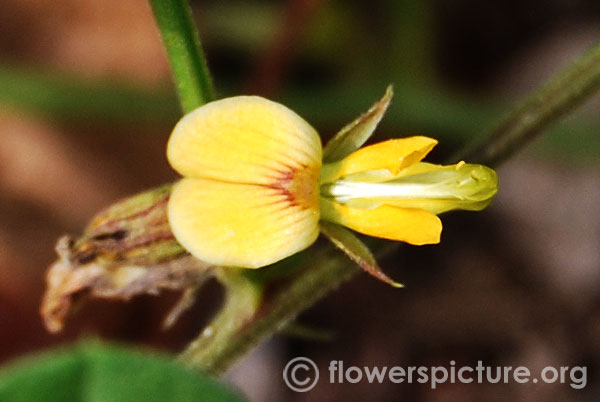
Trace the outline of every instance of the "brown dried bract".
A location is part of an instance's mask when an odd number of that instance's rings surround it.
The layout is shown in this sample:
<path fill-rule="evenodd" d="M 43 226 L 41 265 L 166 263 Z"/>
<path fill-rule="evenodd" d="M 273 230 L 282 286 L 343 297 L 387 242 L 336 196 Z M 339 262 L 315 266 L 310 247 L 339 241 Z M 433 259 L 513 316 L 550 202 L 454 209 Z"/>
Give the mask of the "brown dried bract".
<path fill-rule="evenodd" d="M 175 240 L 170 230 L 166 215 L 166 208 L 171 186 L 165 186 L 130 198 L 116 204 L 99 214 L 92 222 L 81 238 L 75 241 L 66 235 L 59 240 L 56 248 L 59 258 L 47 271 L 47 286 L 41 308 L 41 314 L 48 330 L 52 332 L 60 331 L 75 301 L 91 297 L 96 298 L 127 300 L 139 294 L 159 294 L 161 290 L 183 290 L 182 298 L 166 319 L 165 326 L 173 324 L 181 312 L 190 305 L 195 292 L 204 281 L 212 275 L 212 267 L 190 256 Z"/>

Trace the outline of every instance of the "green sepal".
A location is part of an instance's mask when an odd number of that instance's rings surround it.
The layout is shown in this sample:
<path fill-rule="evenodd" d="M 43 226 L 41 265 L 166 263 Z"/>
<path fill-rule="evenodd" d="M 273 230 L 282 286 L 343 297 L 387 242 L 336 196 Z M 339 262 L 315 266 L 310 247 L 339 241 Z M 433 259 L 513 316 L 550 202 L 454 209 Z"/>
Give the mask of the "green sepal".
<path fill-rule="evenodd" d="M 399 288 L 404 287 L 404 285 L 393 280 L 384 273 L 376 262 L 375 258 L 369 249 L 360 239 L 347 229 L 339 225 L 325 221 L 321 221 L 320 225 L 321 233 L 327 237 L 332 243 L 346 254 L 350 259 L 356 263 L 366 272 L 370 275 L 394 287 Z"/>
<path fill-rule="evenodd" d="M 374 131 L 389 106 L 393 93 L 393 89 L 391 85 L 387 87 L 384 96 L 365 113 L 352 122 L 341 129 L 327 144 L 323 150 L 323 163 L 329 163 L 334 162 L 342 159 L 358 149 L 367 141 Z"/>

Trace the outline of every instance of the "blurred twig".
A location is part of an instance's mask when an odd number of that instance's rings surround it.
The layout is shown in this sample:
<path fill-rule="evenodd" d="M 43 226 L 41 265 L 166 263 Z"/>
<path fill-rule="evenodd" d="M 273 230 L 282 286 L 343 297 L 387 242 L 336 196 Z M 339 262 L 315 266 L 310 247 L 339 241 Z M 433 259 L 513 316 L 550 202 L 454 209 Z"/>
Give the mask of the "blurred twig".
<path fill-rule="evenodd" d="M 272 96 L 274 92 L 281 82 L 285 71 L 296 49 L 298 48 L 297 43 L 300 39 L 312 14 L 324 0 L 287 0 L 284 12 L 280 22 L 277 34 L 273 36 L 274 40 L 267 47 L 264 51 L 264 54 L 260 56 L 254 72 L 249 80 L 248 87 L 249 92 L 259 94 L 265 96 Z"/>
<path fill-rule="evenodd" d="M 462 159 L 489 164 L 498 164 L 510 157 L 527 143 L 539 135 L 542 131 L 589 98 L 600 86 L 600 42 L 574 62 L 565 70 L 552 79 L 535 92 L 522 104 L 512 112 L 495 128 L 488 135 L 477 141 L 454 157 L 453 161 Z"/>
<path fill-rule="evenodd" d="M 183 111 L 188 112 L 205 103 L 214 99 L 214 90 L 213 85 L 190 8 L 186 0 L 149 0 L 167 51 Z"/>

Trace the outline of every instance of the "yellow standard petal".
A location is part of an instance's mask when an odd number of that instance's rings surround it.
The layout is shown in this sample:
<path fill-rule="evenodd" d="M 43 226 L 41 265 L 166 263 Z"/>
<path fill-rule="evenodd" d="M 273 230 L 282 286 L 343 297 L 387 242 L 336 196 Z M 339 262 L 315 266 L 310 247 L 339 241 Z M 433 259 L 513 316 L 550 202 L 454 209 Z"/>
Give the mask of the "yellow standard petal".
<path fill-rule="evenodd" d="M 318 236 L 319 209 L 318 202 L 319 191 L 318 186 L 322 152 L 319 138 L 315 130 L 296 114 L 284 106 L 260 97 L 240 96 L 209 103 L 184 116 L 176 126 L 169 141 L 167 153 L 170 164 L 185 177 L 173 189 L 168 210 L 169 221 L 176 239 L 195 257 L 214 265 L 256 268 L 276 262 L 309 246 Z"/>
<path fill-rule="evenodd" d="M 394 139 L 378 143 L 359 149 L 342 160 L 338 162 L 330 164 L 324 166 L 321 178 L 321 183 L 326 183 L 331 182 L 345 176 L 368 171 L 382 170 L 383 169 L 389 171 L 392 175 L 396 175 L 399 171 L 418 162 L 426 156 L 437 144 L 437 140 L 428 137 L 420 136 L 416 136 L 406 138 Z"/>
<path fill-rule="evenodd" d="M 184 116 L 176 125 L 168 142 L 167 156 L 171 166 L 183 176 L 206 178 L 235 183 L 262 184 L 271 185 L 274 178 L 290 176 L 294 171 L 306 168 L 320 170 L 322 153 L 320 139 L 315 130 L 298 115 L 283 105 L 255 96 L 238 96 L 209 103 Z"/>
<path fill-rule="evenodd" d="M 260 185 L 227 183 L 211 180 L 186 178 L 177 183 L 172 192 L 168 207 L 169 221 L 176 239 L 194 256 L 213 265 L 256 268 L 268 265 L 295 253 L 311 245 L 317 239 L 319 214 L 318 208 L 311 208 L 298 204 L 283 190 Z"/>
<path fill-rule="evenodd" d="M 324 219 L 347 227 L 361 233 L 371 236 L 406 242 L 415 245 L 435 244 L 439 243 L 442 229 L 442 223 L 436 215 L 420 209 L 402 208 L 386 205 L 371 209 L 350 207 L 321 198 L 321 214 Z"/>

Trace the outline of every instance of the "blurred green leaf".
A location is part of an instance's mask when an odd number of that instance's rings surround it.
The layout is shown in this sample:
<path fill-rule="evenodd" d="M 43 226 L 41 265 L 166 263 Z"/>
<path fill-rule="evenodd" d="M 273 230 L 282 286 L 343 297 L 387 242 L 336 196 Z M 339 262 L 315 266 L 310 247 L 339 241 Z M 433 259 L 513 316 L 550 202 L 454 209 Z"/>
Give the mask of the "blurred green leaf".
<path fill-rule="evenodd" d="M 437 78 L 434 69 L 434 49 L 435 31 L 433 22 L 433 4 L 429 1 L 399 0 L 385 0 L 384 4 L 388 14 L 385 20 L 389 33 L 389 41 L 382 41 L 390 46 L 386 49 L 385 66 L 387 72 L 393 79 L 394 83 L 417 83 L 424 84 L 431 83 Z"/>
<path fill-rule="evenodd" d="M 110 346 L 93 343 L 85 343 L 77 346 L 26 359 L 2 371 L 0 375 L 0 401 L 21 402 L 162 402 L 170 401 L 242 402 L 242 398 L 216 381 L 180 366 L 167 358 L 146 353 L 134 352 L 123 347 Z"/>
<path fill-rule="evenodd" d="M 84 121 L 94 120 L 94 123 L 140 124 L 175 123 L 180 114 L 174 92 L 168 89 L 147 88 L 110 80 L 88 80 L 70 75 L 47 71 L 4 66 L 0 66 L 0 104 L 29 111 L 45 116 L 63 120 Z"/>
<path fill-rule="evenodd" d="M 0 66 L 0 107 L 8 106 L 57 120 L 73 122 L 86 122 L 99 125 L 136 124 L 151 126 L 159 124 L 169 127 L 175 124 L 180 115 L 175 93 L 167 89 L 143 88 L 108 80 L 93 80 L 41 70 L 9 68 Z M 424 134 L 437 138 L 444 144 L 458 146 L 478 135 L 494 121 L 499 119 L 511 100 L 483 99 L 428 86 L 404 84 L 396 85 L 394 99 L 375 135 L 378 141 L 385 139 L 385 135 L 396 137 L 418 134 Z M 277 100 L 292 108 L 318 129 L 325 140 L 333 133 L 324 129 L 335 130 L 369 106 L 372 99 L 377 99 L 389 82 L 373 79 L 308 90 L 297 86 L 287 86 L 284 96 Z M 565 157 L 573 161 L 598 163 L 600 153 L 600 138 L 597 134 L 600 123 L 597 117 L 577 111 L 561 122 L 548 129 L 548 133 L 530 148 L 533 152 L 543 157 Z M 232 88 L 227 89 L 226 82 L 223 86 L 225 96 L 239 95 L 239 91 Z"/>
<path fill-rule="evenodd" d="M 272 3 L 239 1 L 230 1 L 226 2 L 215 2 L 204 4 L 198 10 L 201 33 L 207 44 L 213 43 L 224 44 L 233 48 L 249 51 L 258 51 L 272 36 L 276 32 L 280 6 Z"/>

